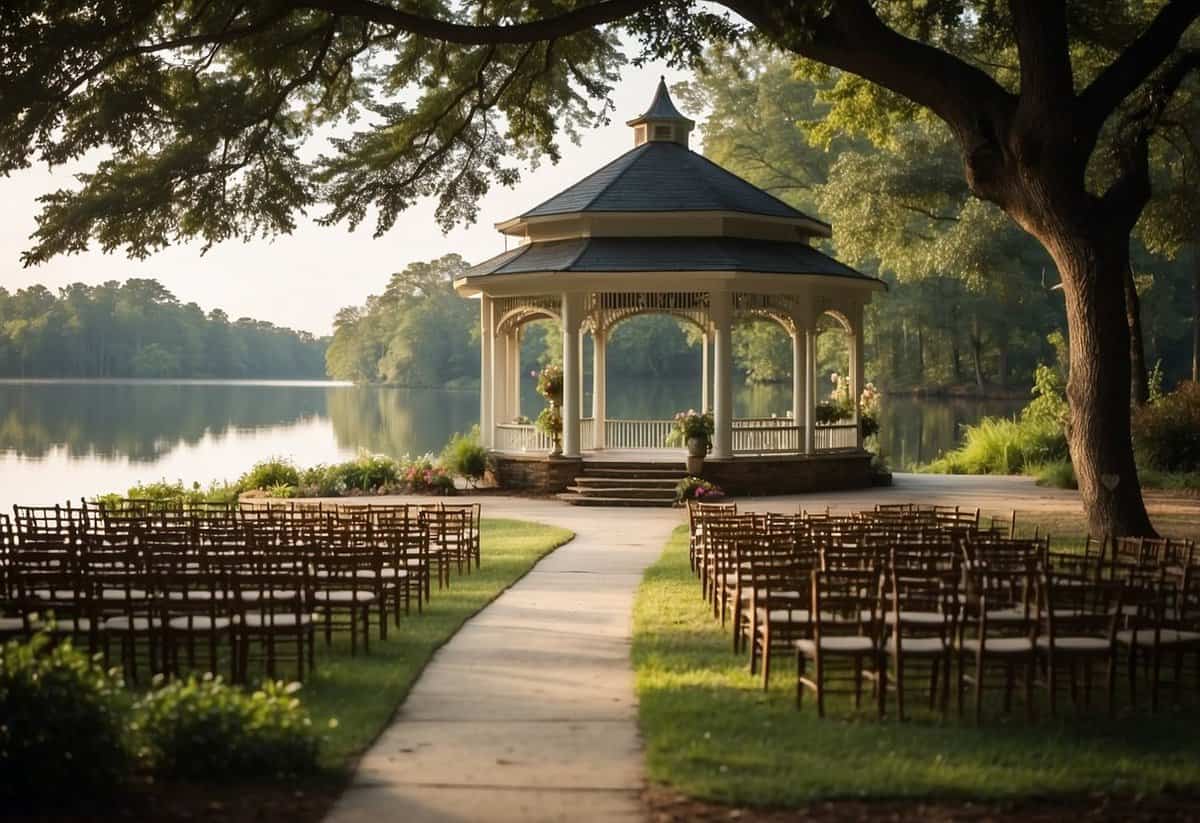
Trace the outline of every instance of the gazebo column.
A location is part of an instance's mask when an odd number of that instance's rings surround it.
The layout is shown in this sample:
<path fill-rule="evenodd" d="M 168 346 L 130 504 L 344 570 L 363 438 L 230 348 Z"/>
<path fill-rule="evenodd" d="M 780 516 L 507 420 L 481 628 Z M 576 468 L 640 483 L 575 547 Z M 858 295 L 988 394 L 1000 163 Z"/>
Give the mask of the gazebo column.
<path fill-rule="evenodd" d="M 492 413 L 492 348 L 493 336 L 492 299 L 484 294 L 480 296 L 481 318 L 481 339 L 480 429 L 481 443 L 486 448 L 494 448 L 494 437 Z"/>
<path fill-rule="evenodd" d="M 807 373 L 806 344 L 805 331 L 798 327 L 791 333 L 793 390 L 792 405 L 792 425 L 797 426 L 804 426 L 807 411 L 806 400 L 806 377 Z M 804 435 L 801 429 L 798 447 L 804 448 Z"/>
<path fill-rule="evenodd" d="M 584 407 L 585 387 L 584 377 L 585 375 L 584 363 L 585 341 L 585 331 L 581 328 L 578 334 L 578 365 L 579 409 L 579 415 L 581 419 L 586 416 Z M 585 447 L 585 444 L 581 444 L 581 448 Z"/>
<path fill-rule="evenodd" d="M 732 299 L 729 291 L 710 292 L 710 313 L 714 329 L 714 436 L 712 457 L 718 459 L 731 457 L 733 452 L 732 433 L 733 424 L 731 328 L 732 324 Z"/>
<path fill-rule="evenodd" d="M 491 377 L 492 401 L 491 421 L 494 428 L 507 421 L 507 394 L 509 379 L 508 361 L 509 357 L 508 335 L 498 331 L 494 333 L 492 344 L 492 373 Z"/>
<path fill-rule="evenodd" d="M 803 331 L 805 342 L 805 357 L 804 380 L 805 385 L 804 398 L 805 409 L 804 416 L 804 450 L 806 454 L 813 454 L 815 450 L 816 403 L 817 334 L 815 328 L 807 328 Z"/>
<path fill-rule="evenodd" d="M 863 310 L 861 306 L 857 306 L 851 317 L 852 329 L 850 352 L 850 367 L 852 402 L 854 410 L 854 420 L 856 427 L 856 446 L 861 449 L 863 445 L 861 421 L 861 399 L 864 382 L 864 363 L 863 348 L 864 344 L 863 315 Z"/>
<path fill-rule="evenodd" d="M 710 361 L 710 344 L 709 335 L 706 330 L 702 335 L 701 339 L 702 347 L 702 396 L 700 409 L 702 413 L 711 409 L 711 403 L 712 399 L 710 385 L 711 366 Z"/>
<path fill-rule="evenodd" d="M 582 318 L 582 294 L 562 293 L 561 320 L 563 344 L 563 453 L 565 457 L 579 457 L 581 453 L 580 432 L 581 393 L 580 362 L 580 329 Z"/>
<path fill-rule="evenodd" d="M 592 447 L 596 449 L 603 449 L 606 445 L 606 356 L 607 332 L 599 329 L 593 329 L 593 416 L 593 440 Z"/>
<path fill-rule="evenodd" d="M 520 417 L 521 397 L 520 399 L 521 377 L 520 359 L 521 331 L 519 326 L 510 332 L 508 342 L 508 372 L 509 378 L 508 403 L 508 419 L 514 421 Z"/>

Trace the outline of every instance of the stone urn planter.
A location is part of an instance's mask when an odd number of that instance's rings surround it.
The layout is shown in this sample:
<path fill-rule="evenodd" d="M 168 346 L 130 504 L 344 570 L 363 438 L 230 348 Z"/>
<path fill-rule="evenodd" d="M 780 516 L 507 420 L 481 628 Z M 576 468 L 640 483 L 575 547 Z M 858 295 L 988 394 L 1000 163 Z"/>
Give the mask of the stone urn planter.
<path fill-rule="evenodd" d="M 704 459 L 709 449 L 709 442 L 707 438 L 701 437 L 688 437 L 685 442 L 687 453 L 687 470 L 689 475 L 698 476 L 702 473 Z"/>

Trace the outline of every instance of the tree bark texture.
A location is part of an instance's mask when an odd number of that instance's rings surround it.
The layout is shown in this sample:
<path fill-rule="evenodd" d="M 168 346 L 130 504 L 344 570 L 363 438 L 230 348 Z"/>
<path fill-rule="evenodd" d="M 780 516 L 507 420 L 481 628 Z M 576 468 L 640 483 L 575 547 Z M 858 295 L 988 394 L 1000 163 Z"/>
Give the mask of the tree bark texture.
<path fill-rule="evenodd" d="M 1125 303 L 1130 342 L 1131 382 L 1131 394 L 1133 403 L 1137 406 L 1145 405 L 1149 399 L 1149 391 L 1148 372 L 1145 354 L 1145 345 L 1140 316 L 1140 299 L 1137 292 L 1131 266 L 1126 265 L 1123 279 Z"/>
<path fill-rule="evenodd" d="M 1200 245 L 1195 245 L 1193 249 L 1193 341 L 1192 368 L 1192 380 L 1200 383 Z"/>

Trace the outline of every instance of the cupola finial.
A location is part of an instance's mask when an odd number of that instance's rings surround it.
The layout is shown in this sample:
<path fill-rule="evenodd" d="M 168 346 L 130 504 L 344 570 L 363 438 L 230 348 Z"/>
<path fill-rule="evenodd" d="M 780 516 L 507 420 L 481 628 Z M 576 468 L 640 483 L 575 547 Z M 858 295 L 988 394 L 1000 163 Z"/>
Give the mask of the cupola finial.
<path fill-rule="evenodd" d="M 687 147 L 689 134 L 694 126 L 694 122 L 679 112 L 672 101 L 664 76 L 660 76 L 660 80 L 650 106 L 642 115 L 626 122 L 634 129 L 635 146 L 648 142 L 673 142 Z"/>

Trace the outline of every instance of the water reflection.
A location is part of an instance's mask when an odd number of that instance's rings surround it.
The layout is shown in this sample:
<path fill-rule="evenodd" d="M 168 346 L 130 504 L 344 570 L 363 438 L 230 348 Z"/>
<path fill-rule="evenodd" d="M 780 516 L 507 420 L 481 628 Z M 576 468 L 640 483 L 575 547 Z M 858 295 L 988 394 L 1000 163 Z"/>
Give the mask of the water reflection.
<path fill-rule="evenodd" d="M 193 480 L 232 479 L 256 460 L 284 454 L 303 464 L 343 460 L 363 449 L 397 456 L 438 450 L 454 432 L 467 430 L 478 421 L 478 392 L 351 386 L 327 383 L 175 382 L 134 382 L 0 382 L 0 504 L 6 509 L 14 502 L 49 501 L 127 487 L 137 481 L 163 478 Z M 955 444 L 962 424 L 976 421 L 982 414 L 1009 414 L 1020 404 L 887 398 L 882 413 L 882 446 L 894 466 L 900 468 L 932 459 Z M 693 380 L 612 381 L 607 389 L 610 418 L 655 418 L 700 405 L 700 388 Z M 736 387 L 734 405 L 738 416 L 784 416 L 791 407 L 790 385 Z M 533 417 L 542 406 L 530 376 L 522 376 L 522 412 Z M 590 383 L 588 379 L 583 407 L 590 410 Z"/>

